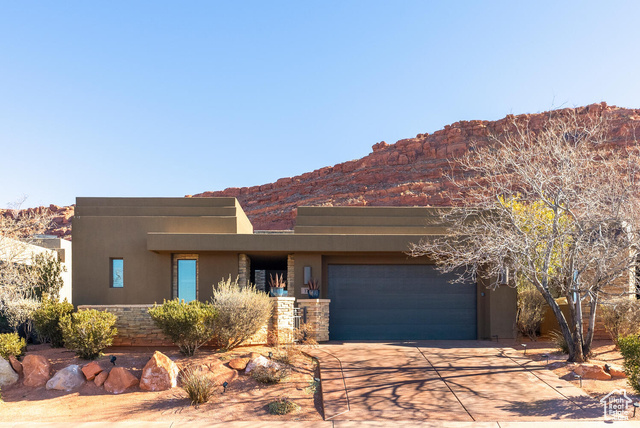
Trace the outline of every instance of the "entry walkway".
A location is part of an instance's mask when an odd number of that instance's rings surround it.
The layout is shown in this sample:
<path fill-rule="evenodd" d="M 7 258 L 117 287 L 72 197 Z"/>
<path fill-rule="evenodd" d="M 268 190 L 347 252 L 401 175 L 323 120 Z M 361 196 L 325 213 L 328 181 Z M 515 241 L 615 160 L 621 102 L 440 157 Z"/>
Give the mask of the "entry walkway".
<path fill-rule="evenodd" d="M 491 422 L 497 421 L 602 420 L 603 412 L 599 403 L 581 390 L 560 379 L 542 365 L 535 364 L 509 348 L 499 348 L 495 342 L 466 341 L 426 341 L 422 342 L 376 343 L 331 343 L 320 346 L 312 352 L 320 361 L 325 414 L 325 420 L 427 421 Z"/>

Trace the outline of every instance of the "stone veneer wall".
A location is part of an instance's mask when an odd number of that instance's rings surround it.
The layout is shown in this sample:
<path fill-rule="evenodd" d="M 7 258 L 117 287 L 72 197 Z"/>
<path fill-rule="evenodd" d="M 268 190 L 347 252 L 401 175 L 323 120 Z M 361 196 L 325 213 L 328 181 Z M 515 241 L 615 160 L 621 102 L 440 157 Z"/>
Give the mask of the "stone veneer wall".
<path fill-rule="evenodd" d="M 294 309 L 295 297 L 274 297 L 270 299 L 274 300 L 274 309 L 272 313 L 271 324 L 269 332 L 269 344 L 274 345 L 288 343 L 292 343 L 294 336 Z"/>
<path fill-rule="evenodd" d="M 328 341 L 329 339 L 329 309 L 330 299 L 300 299 L 298 302 L 298 307 L 304 310 L 306 309 L 306 323 L 308 328 L 308 332 L 312 339 L 316 340 L 317 342 Z"/>
<path fill-rule="evenodd" d="M 113 346 L 173 346 L 173 344 L 162 332 L 155 324 L 148 313 L 148 309 L 154 305 L 85 305 L 78 306 L 78 310 L 89 309 L 94 309 L 100 311 L 105 311 L 116 315 L 117 319 L 115 326 L 118 332 L 113 341 Z"/>
<path fill-rule="evenodd" d="M 287 289 L 289 294 L 293 296 L 295 288 L 295 282 L 294 270 L 295 266 L 294 261 L 294 255 L 290 253 L 287 257 Z"/>
<path fill-rule="evenodd" d="M 113 346 L 173 346 L 172 342 L 156 327 L 147 310 L 154 305 L 79 305 L 77 310 L 92 309 L 112 313 L 117 316 L 116 326 L 118 333 L 114 339 Z M 271 297 L 274 307 L 271 319 L 254 336 L 243 344 L 248 345 L 284 343 L 292 342 L 294 326 L 293 310 L 295 301 L 294 297 Z"/>
<path fill-rule="evenodd" d="M 245 287 L 249 284 L 250 280 L 250 264 L 251 266 L 250 258 L 245 254 L 239 254 L 238 267 L 239 274 L 238 275 L 238 284 L 243 287 Z"/>

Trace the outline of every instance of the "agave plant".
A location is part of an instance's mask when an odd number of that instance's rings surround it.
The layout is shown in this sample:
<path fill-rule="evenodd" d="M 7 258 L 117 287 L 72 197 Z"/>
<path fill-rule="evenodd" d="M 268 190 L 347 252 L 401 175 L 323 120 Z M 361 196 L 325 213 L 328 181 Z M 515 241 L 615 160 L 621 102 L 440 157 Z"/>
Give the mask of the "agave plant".
<path fill-rule="evenodd" d="M 310 278 L 307 284 L 309 289 L 312 290 L 318 290 L 319 288 L 319 284 L 318 280 L 314 278 Z"/>

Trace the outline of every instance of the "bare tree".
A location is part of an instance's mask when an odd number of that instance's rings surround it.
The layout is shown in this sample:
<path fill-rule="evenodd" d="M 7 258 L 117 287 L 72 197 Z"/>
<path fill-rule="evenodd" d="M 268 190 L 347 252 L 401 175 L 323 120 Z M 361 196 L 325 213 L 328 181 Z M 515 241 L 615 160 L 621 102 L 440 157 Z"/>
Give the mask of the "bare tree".
<path fill-rule="evenodd" d="M 602 114 L 580 109 L 565 109 L 550 112 L 542 122 L 527 116 L 514 117 L 501 134 L 490 136 L 488 143 L 474 145 L 465 157 L 457 161 L 452 181 L 461 187 L 460 207 L 442 213 L 449 223 L 447 238 L 421 242 L 412 246 L 411 253 L 415 256 L 428 255 L 435 258 L 441 271 L 450 272 L 465 266 L 458 279 L 463 280 L 480 276 L 493 281 L 493 287 L 500 286 L 507 271 L 516 272 L 537 288 L 553 311 L 570 350 L 569 361 L 584 361 L 590 353 L 594 330 L 597 305 L 604 295 L 629 295 L 640 235 L 637 223 L 640 215 L 637 182 L 640 168 L 637 145 L 632 135 L 612 137 L 608 121 Z M 554 298 L 565 296 L 570 306 L 571 320 L 566 319 Z M 584 323 L 583 307 L 589 310 Z"/>
<path fill-rule="evenodd" d="M 28 319 L 36 306 L 36 296 L 35 291 L 40 279 L 38 271 L 31 266 L 34 261 L 34 235 L 43 233 L 51 223 L 51 213 L 44 208 L 20 210 L 21 202 L 15 204 L 12 209 L 0 213 L 0 312 L 7 317 L 10 325 L 15 329 L 27 319 Z"/>

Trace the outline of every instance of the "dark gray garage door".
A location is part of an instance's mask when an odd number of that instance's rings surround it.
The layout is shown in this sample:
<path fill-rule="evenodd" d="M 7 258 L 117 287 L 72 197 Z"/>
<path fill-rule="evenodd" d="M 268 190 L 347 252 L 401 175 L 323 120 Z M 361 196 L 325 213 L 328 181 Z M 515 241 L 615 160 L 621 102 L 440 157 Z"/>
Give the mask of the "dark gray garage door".
<path fill-rule="evenodd" d="M 328 293 L 330 300 L 330 340 L 361 340 L 472 339 L 477 339 L 476 316 L 476 284 L 452 284 L 447 282 L 453 278 L 453 274 L 442 275 L 431 265 L 328 265 Z"/>

